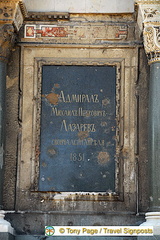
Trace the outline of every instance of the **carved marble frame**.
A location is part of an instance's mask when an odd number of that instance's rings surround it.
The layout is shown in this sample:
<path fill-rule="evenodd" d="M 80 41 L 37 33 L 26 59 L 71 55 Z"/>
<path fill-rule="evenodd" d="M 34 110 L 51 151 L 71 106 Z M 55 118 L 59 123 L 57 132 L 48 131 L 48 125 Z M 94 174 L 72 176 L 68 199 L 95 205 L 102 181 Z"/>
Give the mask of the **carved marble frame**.
<path fill-rule="evenodd" d="M 56 59 L 58 58 L 53 59 L 43 58 L 44 59 L 35 58 L 35 65 L 37 70 L 37 77 L 38 81 L 35 82 L 35 96 L 37 96 L 35 99 L 33 124 L 34 128 L 33 133 L 33 146 L 32 161 L 32 168 L 33 172 L 31 181 L 32 191 L 38 191 L 39 165 L 40 143 L 40 130 L 41 126 L 40 122 L 41 112 L 41 93 L 42 71 L 42 66 L 47 65 L 63 65 L 70 66 L 68 65 L 99 66 L 116 66 L 116 124 L 117 122 L 116 131 L 116 156 L 115 163 L 116 161 L 115 178 L 115 186 L 116 192 L 105 193 L 101 192 L 102 193 L 94 193 L 95 196 L 100 194 L 104 196 L 106 200 L 123 200 L 123 187 L 121 183 L 120 179 L 123 174 L 123 159 L 121 156 L 121 150 L 123 147 L 123 119 L 124 119 L 122 106 L 124 105 L 120 103 L 123 97 L 123 93 L 122 90 L 121 85 L 123 85 L 123 79 L 121 79 L 121 72 L 123 64 L 123 60 L 121 61 L 117 61 L 110 59 L 97 59 L 99 60 L 91 59 L 73 59 L 69 58 L 63 59 Z M 85 193 L 84 195 L 80 194 L 82 200 Z M 75 192 L 67 194 L 71 195 Z M 55 194 L 53 191 L 53 196 Z"/>
<path fill-rule="evenodd" d="M 85 204 L 88 213 L 98 211 L 105 212 L 122 211 L 128 214 L 136 212 L 137 185 L 136 153 L 137 129 L 136 109 L 135 86 L 137 79 L 137 59 L 136 57 L 138 52 L 136 48 L 125 49 L 119 48 L 107 48 L 107 52 L 100 48 L 83 48 L 80 46 L 73 47 L 68 45 L 67 47 L 55 46 L 50 45 L 43 48 L 42 46 L 37 47 L 33 44 L 30 45 L 26 43 L 21 46 L 21 59 L 20 90 L 19 115 L 20 124 L 18 154 L 16 200 L 15 210 L 37 211 L 66 212 L 75 211 L 78 213 L 83 212 Z M 41 76 L 42 65 L 52 65 L 58 64 L 65 65 L 114 65 L 117 69 L 117 134 L 117 155 L 119 159 L 117 166 L 116 179 L 116 193 L 97 193 L 76 193 L 64 192 L 60 193 L 54 192 L 43 192 L 38 191 L 37 185 L 39 162 L 39 137 L 40 125 L 39 118 L 40 108 Z M 77 203 L 79 207 L 74 207 Z M 80 55 L 77 57 L 77 52 Z"/>

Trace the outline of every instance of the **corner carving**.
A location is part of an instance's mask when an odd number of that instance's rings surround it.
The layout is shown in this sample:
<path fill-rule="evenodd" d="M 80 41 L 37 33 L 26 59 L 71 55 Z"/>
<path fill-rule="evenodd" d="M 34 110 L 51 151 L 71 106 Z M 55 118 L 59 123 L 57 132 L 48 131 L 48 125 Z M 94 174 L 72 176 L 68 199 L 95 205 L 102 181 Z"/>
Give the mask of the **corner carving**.
<path fill-rule="evenodd" d="M 160 4 L 159 0 L 154 1 L 152 0 L 136 0 L 136 2 L 139 6 L 139 13 L 138 19 L 141 21 L 137 23 L 141 26 L 143 26 L 143 32 L 144 46 L 146 54 L 148 59 L 148 63 L 150 64 L 153 62 L 160 61 Z"/>
<path fill-rule="evenodd" d="M 9 24 L 5 24 L 5 25 L 0 26 L 0 56 L 1 60 L 6 61 L 9 56 L 11 50 L 14 44 L 16 36 L 14 32 L 14 28 L 13 25 Z"/>
<path fill-rule="evenodd" d="M 146 26 L 145 27 L 143 32 L 144 42 L 144 46 L 148 59 L 149 64 L 156 61 L 160 61 L 160 26 L 148 25 Z"/>
<path fill-rule="evenodd" d="M 13 48 L 16 36 L 16 34 L 19 30 L 23 23 L 23 21 L 25 14 L 24 7 L 23 3 L 19 0 L 12 0 L 4 1 L 6 0 L 1 0 L 0 9 L 0 24 L 1 22 L 0 29 L 0 57 L 2 61 L 7 61 L 8 58 L 11 50 Z"/>

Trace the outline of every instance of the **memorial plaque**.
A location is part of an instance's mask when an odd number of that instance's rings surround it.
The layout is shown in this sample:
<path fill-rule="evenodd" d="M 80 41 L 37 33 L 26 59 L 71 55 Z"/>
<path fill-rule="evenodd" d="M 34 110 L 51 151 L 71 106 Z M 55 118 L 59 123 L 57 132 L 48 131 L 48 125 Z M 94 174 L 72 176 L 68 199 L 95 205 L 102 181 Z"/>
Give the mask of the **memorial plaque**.
<path fill-rule="evenodd" d="M 115 166 L 116 144 L 116 67 L 112 66 L 43 66 L 42 79 L 41 123 L 40 150 L 40 161 L 39 190 L 43 191 L 80 192 L 78 191 L 89 192 L 102 192 L 115 191 Z"/>

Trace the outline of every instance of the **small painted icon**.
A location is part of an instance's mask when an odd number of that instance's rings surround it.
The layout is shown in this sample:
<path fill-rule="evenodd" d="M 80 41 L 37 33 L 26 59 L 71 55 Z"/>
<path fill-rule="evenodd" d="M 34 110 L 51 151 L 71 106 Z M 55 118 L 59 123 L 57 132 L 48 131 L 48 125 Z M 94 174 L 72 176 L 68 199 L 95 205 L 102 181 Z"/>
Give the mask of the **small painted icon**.
<path fill-rule="evenodd" d="M 45 229 L 45 236 L 53 236 L 55 232 L 55 231 L 54 227 L 50 226 L 46 226 Z"/>

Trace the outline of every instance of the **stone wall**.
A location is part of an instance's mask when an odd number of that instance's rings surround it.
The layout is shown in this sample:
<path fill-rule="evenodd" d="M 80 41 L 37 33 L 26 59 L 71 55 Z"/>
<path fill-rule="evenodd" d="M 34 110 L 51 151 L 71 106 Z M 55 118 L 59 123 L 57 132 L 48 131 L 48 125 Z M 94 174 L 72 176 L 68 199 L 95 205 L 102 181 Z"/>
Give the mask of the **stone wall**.
<path fill-rule="evenodd" d="M 45 21 L 27 19 L 20 31 L 17 45 L 19 46 L 12 54 L 9 64 L 7 82 L 7 111 L 5 176 L 4 193 L 4 202 L 5 210 L 11 210 L 15 213 L 8 213 L 7 218 L 12 224 L 18 234 L 39 235 L 44 235 L 44 225 L 139 225 L 143 220 L 139 213 L 146 211 L 148 207 L 148 201 L 146 201 L 148 195 L 147 188 L 147 111 L 148 87 L 148 69 L 141 39 L 137 35 L 137 28 L 135 14 L 129 14 L 109 15 L 103 14 L 70 14 L 68 19 Z M 118 148 L 120 155 L 120 159 L 118 181 L 118 200 L 113 195 L 110 200 L 108 196 L 101 196 L 89 194 L 65 195 L 61 193 L 40 192 L 36 190 L 36 183 L 38 176 L 38 158 L 39 152 L 37 146 L 37 133 L 41 127 L 37 124 L 37 116 L 39 96 L 39 91 L 41 80 L 41 68 L 43 64 L 59 64 L 63 65 L 68 64 L 72 65 L 83 64 L 99 65 L 108 64 L 115 65 L 117 69 L 118 88 L 120 96 L 118 104 L 120 116 L 118 124 L 120 128 Z"/>
<path fill-rule="evenodd" d="M 119 1 L 115 0 L 110 1 L 108 0 L 103 0 L 99 1 L 91 0 L 83 0 L 79 1 L 69 0 L 45 0 L 47 1 L 42 0 L 40 1 L 36 0 L 32 0 L 32 3 L 28 0 L 24 0 L 24 4 L 25 3 L 28 10 L 28 11 L 45 12 L 54 12 L 52 11 L 59 12 L 81 13 L 129 13 L 134 12 L 134 0 L 128 0 L 130 1 L 124 0 Z"/>

